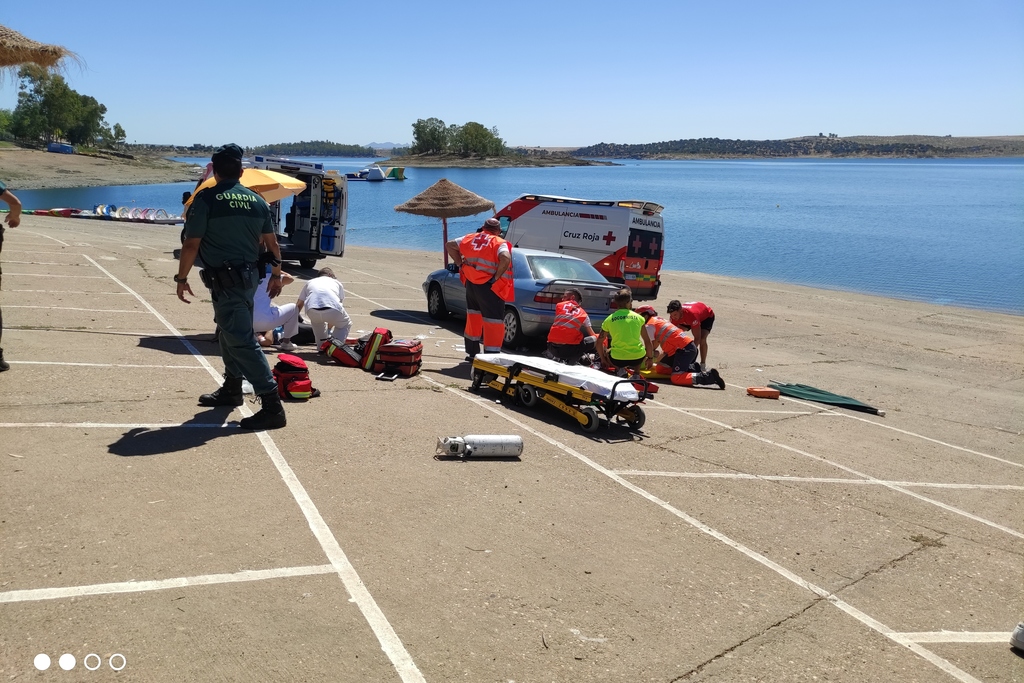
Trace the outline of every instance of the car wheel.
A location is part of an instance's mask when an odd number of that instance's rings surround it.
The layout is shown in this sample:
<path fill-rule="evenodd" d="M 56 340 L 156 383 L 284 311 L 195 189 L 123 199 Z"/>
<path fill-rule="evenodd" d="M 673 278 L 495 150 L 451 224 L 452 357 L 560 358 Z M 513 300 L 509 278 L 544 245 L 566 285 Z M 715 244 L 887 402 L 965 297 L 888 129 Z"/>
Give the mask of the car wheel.
<path fill-rule="evenodd" d="M 312 269 L 316 266 L 317 260 L 315 259 L 300 259 L 299 264 L 302 268 L 307 269 Z"/>
<path fill-rule="evenodd" d="M 522 331 L 522 326 L 519 314 L 513 307 L 507 307 L 505 311 L 504 320 L 505 332 L 504 341 L 504 345 L 513 348 L 523 345 L 525 341 L 525 336 Z"/>
<path fill-rule="evenodd" d="M 433 319 L 438 320 L 443 320 L 448 316 L 449 312 L 445 304 L 442 292 L 439 286 L 435 283 L 430 285 L 427 296 L 428 315 Z"/>

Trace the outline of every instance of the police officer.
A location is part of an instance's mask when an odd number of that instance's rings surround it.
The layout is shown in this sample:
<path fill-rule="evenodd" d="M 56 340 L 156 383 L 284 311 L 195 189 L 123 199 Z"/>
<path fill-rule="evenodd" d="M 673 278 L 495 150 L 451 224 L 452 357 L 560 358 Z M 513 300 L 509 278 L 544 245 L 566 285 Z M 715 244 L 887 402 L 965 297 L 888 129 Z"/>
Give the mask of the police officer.
<path fill-rule="evenodd" d="M 240 421 L 240 428 L 251 430 L 277 429 L 286 426 L 286 416 L 277 391 L 277 384 L 253 331 L 253 298 L 262 275 L 257 266 L 261 244 L 275 257 L 267 284 L 267 292 L 272 298 L 281 292 L 282 286 L 281 256 L 267 203 L 257 194 L 240 184 L 243 152 L 238 145 L 228 144 L 217 149 L 212 156 L 212 166 L 216 184 L 197 193 L 188 212 L 176 283 L 178 298 L 186 303 L 185 293 L 195 296 L 188 282 L 189 272 L 198 253 L 205 268 L 199 274 L 211 293 L 225 373 L 223 385 L 215 392 L 200 396 L 199 403 L 204 406 L 239 406 L 243 404 L 243 377 L 252 384 L 262 409 L 257 413 Z"/>

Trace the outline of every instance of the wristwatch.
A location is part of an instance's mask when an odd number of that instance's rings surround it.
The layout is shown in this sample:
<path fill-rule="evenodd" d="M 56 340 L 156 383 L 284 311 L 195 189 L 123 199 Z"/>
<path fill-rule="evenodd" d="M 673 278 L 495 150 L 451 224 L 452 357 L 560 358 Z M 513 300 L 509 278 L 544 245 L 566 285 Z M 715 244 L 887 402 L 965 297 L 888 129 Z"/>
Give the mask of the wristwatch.
<path fill-rule="evenodd" d="M 187 276 L 182 278 L 180 278 L 176 273 L 173 278 L 174 282 L 179 283 L 184 283 L 188 281 L 188 280 Z"/>

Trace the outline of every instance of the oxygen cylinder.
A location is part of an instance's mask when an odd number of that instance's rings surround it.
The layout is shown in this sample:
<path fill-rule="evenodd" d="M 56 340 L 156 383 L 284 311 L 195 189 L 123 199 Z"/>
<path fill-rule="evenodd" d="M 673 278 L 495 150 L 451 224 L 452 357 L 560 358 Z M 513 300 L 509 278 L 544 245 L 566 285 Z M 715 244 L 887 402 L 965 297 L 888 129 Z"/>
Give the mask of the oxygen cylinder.
<path fill-rule="evenodd" d="M 442 455 L 466 457 L 477 456 L 504 457 L 519 457 L 523 450 L 523 439 L 517 435 L 468 435 L 462 438 L 457 436 L 438 438 L 436 453 Z"/>

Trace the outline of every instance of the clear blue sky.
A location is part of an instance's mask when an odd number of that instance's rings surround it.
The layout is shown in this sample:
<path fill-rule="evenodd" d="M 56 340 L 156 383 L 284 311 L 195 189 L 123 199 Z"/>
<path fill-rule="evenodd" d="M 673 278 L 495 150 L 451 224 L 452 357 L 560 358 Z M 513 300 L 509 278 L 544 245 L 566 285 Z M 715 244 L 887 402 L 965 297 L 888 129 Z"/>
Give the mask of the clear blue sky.
<path fill-rule="evenodd" d="M 83 57 L 85 69 L 72 66 L 66 75 L 72 87 L 108 106 L 107 123 L 122 123 L 130 142 L 185 144 L 235 141 L 244 145 L 318 139 L 354 144 L 412 141 L 411 124 L 418 118 L 439 117 L 449 124 L 475 121 L 497 129 L 511 145 L 581 146 L 602 142 L 637 143 L 696 137 L 771 139 L 835 132 L 841 136 L 914 134 L 991 135 L 1024 134 L 1024 2 L 1017 0 L 954 2 L 937 1 L 749 2 L 462 1 L 413 2 L 137 2 L 58 0 L 45 3 L 4 3 L 0 23 L 34 39 L 63 45 Z M 15 107 L 17 84 L 9 76 L 0 83 L 0 108 Z"/>

